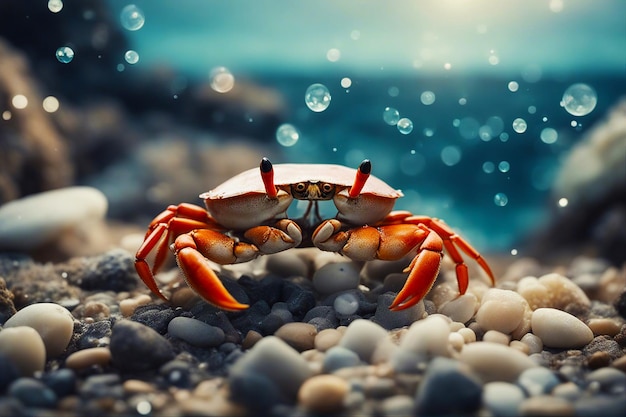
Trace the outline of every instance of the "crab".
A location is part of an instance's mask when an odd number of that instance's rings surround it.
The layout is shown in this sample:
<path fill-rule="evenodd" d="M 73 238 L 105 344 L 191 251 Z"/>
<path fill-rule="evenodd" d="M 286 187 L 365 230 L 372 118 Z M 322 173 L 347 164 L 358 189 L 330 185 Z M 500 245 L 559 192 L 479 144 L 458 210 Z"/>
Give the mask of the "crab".
<path fill-rule="evenodd" d="M 272 254 L 293 248 L 314 246 L 324 251 L 337 252 L 355 261 L 384 260 L 400 260 L 407 256 L 415 255 L 403 272 L 409 272 L 406 281 L 389 308 L 393 310 L 406 309 L 418 303 L 430 290 L 438 276 L 444 248 L 455 264 L 459 294 L 464 294 L 468 288 L 469 272 L 461 252 L 475 260 L 494 284 L 495 280 L 489 265 L 475 249 L 441 220 L 404 211 L 392 211 L 396 200 L 404 194 L 371 174 L 371 162 L 365 159 L 356 170 L 341 165 L 319 164 L 272 164 L 268 158 L 262 158 L 259 169 L 251 169 L 235 176 L 213 189 L 200 195 L 206 207 L 185 203 L 170 206 L 151 221 L 143 242 L 136 253 L 135 266 L 141 279 L 154 294 L 164 300 L 169 301 L 155 281 L 155 275 L 164 265 L 169 249 L 173 252 L 188 285 L 204 300 L 222 309 L 233 311 L 245 309 L 249 306 L 239 302 L 228 292 L 207 260 L 223 265 L 250 261 L 262 255 Z M 305 212 L 300 218 L 288 219 L 287 210 L 294 199 L 309 201 Z M 319 212 L 318 202 L 331 199 L 338 212 L 334 218 L 324 219 Z"/>

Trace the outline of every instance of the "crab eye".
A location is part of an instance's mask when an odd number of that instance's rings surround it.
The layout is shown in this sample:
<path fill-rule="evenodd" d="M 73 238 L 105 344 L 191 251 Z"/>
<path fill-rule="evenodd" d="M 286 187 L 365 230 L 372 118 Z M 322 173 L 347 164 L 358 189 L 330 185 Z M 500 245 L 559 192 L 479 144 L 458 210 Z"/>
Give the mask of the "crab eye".
<path fill-rule="evenodd" d="M 306 187 L 306 184 L 301 182 L 299 183 L 297 183 L 295 187 L 296 191 L 301 192 L 305 191 Z"/>
<path fill-rule="evenodd" d="M 322 186 L 322 191 L 326 193 L 331 192 L 333 189 L 333 185 L 328 183 L 324 183 Z"/>

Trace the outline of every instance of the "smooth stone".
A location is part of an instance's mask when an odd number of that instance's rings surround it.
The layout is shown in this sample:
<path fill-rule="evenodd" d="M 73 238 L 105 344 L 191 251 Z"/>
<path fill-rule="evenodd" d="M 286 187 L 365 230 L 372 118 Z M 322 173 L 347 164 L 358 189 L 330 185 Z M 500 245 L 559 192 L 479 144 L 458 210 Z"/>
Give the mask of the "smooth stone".
<path fill-rule="evenodd" d="M 369 363 L 378 343 L 387 336 L 387 331 L 379 325 L 368 320 L 362 319 L 356 319 L 347 328 L 342 338 L 339 343 L 339 346 L 349 349 L 356 353 L 364 361 Z"/>
<path fill-rule="evenodd" d="M 626 395 L 617 395 L 597 394 L 592 397 L 583 396 L 577 400 L 574 404 L 575 413 L 576 417 L 619 417 L 623 417 L 626 409 Z"/>
<path fill-rule="evenodd" d="M 235 398 L 241 398 L 247 391 L 242 389 L 238 391 L 249 377 L 256 376 L 270 382 L 268 386 L 268 395 L 273 395 L 274 389 L 285 395 L 287 399 L 295 400 L 299 389 L 303 382 L 311 376 L 312 372 L 306 360 L 294 349 L 276 336 L 267 336 L 258 342 L 232 366 L 228 379 L 231 390 Z"/>
<path fill-rule="evenodd" d="M 460 361 L 469 365 L 472 370 L 478 374 L 484 382 L 500 381 L 509 382 L 514 382 L 524 370 L 538 366 L 534 361 L 523 353 L 513 348 L 495 343 L 483 342 L 478 342 L 465 345 L 460 354 Z"/>
<path fill-rule="evenodd" d="M 315 290 L 322 294 L 330 294 L 357 288 L 360 281 L 359 270 L 356 264 L 352 262 L 334 262 L 324 265 L 315 271 L 312 279 Z"/>
<path fill-rule="evenodd" d="M 572 402 L 576 400 L 581 397 L 583 390 L 575 383 L 570 381 L 568 382 L 561 383 L 554 387 L 550 394 L 553 396 L 560 397 Z"/>
<path fill-rule="evenodd" d="M 21 376 L 20 371 L 15 363 L 13 363 L 12 359 L 8 356 L 3 353 L 0 353 L 0 392 L 4 392 L 9 385 L 15 380 Z"/>
<path fill-rule="evenodd" d="M 103 219 L 106 213 L 108 202 L 103 193 L 93 187 L 77 186 L 42 192 L 9 202 L 0 207 L 0 247 L 15 250 L 30 250 L 50 241 L 69 228 L 81 226 L 86 222 Z"/>
<path fill-rule="evenodd" d="M 516 417 L 520 414 L 518 412 L 519 405 L 525 400 L 525 395 L 522 389 L 516 385 L 508 382 L 495 381 L 486 383 L 483 388 L 483 402 L 486 408 L 496 417 Z"/>
<path fill-rule="evenodd" d="M 461 295 L 454 299 L 444 303 L 438 308 L 438 312 L 449 317 L 454 321 L 462 323 L 467 323 L 474 315 L 477 309 L 477 300 L 474 294 L 468 293 Z"/>
<path fill-rule="evenodd" d="M 358 309 L 359 305 L 359 300 L 355 294 L 348 292 L 341 294 L 337 296 L 333 302 L 333 307 L 338 315 L 348 316 L 356 313 Z"/>
<path fill-rule="evenodd" d="M 35 329 L 25 326 L 17 326 L 19 327 L 5 328 L 0 331 L 0 354 L 2 354 L 10 360 L 22 376 L 31 376 L 40 371 L 43 371 L 46 363 L 46 354 L 45 345 L 40 335 Z"/>
<path fill-rule="evenodd" d="M 611 363 L 611 367 L 615 368 L 625 373 L 626 373 L 626 355 L 615 360 Z"/>
<path fill-rule="evenodd" d="M 84 369 L 94 365 L 105 366 L 109 364 L 111 360 L 111 353 L 108 347 L 97 347 L 80 350 L 73 353 L 68 356 L 65 363 L 66 367 L 73 369 Z"/>
<path fill-rule="evenodd" d="M 146 305 L 151 302 L 151 297 L 146 294 L 142 294 L 134 298 L 126 299 L 120 301 L 119 305 L 120 311 L 123 316 L 127 318 L 133 315 L 136 309 L 140 306 Z"/>
<path fill-rule="evenodd" d="M 468 328 L 462 328 L 456 331 L 456 332 L 462 336 L 464 340 L 465 344 L 472 343 L 476 342 L 477 339 L 476 334 L 472 329 Z"/>
<path fill-rule="evenodd" d="M 174 358 L 174 351 L 169 341 L 151 328 L 145 325 L 126 319 L 122 319 L 113 326 L 109 348 L 111 352 L 113 365 L 124 372 L 145 371 L 156 368 Z"/>
<path fill-rule="evenodd" d="M 429 364 L 422 382 L 417 390 L 415 404 L 417 415 L 464 414 L 469 414 L 479 409 L 482 402 L 482 383 L 469 369 L 466 365 L 452 359 L 441 357 L 436 357 Z"/>
<path fill-rule="evenodd" d="M 40 378 L 43 383 L 49 388 L 53 390 L 58 397 L 61 398 L 75 393 L 78 379 L 76 374 L 72 369 L 66 368 L 61 368 L 59 369 L 51 370 L 42 374 Z"/>
<path fill-rule="evenodd" d="M 358 366 L 361 362 L 359 356 L 351 350 L 340 346 L 334 346 L 327 351 L 324 357 L 322 365 L 322 372 L 331 373 L 339 369 Z"/>
<path fill-rule="evenodd" d="M 383 417 L 400 417 L 413 415 L 414 407 L 414 399 L 407 395 L 396 395 L 385 398 L 381 401 L 380 405 L 380 409 Z"/>
<path fill-rule="evenodd" d="M 517 384 L 523 388 L 530 396 L 535 396 L 549 394 L 554 387 L 558 385 L 560 381 L 556 374 L 549 369 L 542 367 L 538 367 L 532 368 L 526 370 L 521 373 L 517 380 Z"/>
<path fill-rule="evenodd" d="M 390 310 L 389 308 L 395 298 L 396 295 L 392 293 L 386 293 L 378 296 L 376 310 L 372 320 L 386 329 L 390 330 L 410 325 L 414 322 L 422 318 L 425 314 L 424 303 L 421 301 L 411 307 L 397 311 Z"/>
<path fill-rule="evenodd" d="M 542 416 L 549 417 L 560 417 L 575 416 L 575 411 L 574 407 L 570 402 L 563 398 L 559 397 L 543 395 L 526 398 L 520 405 L 518 410 L 520 416 L 529 416 L 538 417 Z"/>
<path fill-rule="evenodd" d="M 613 337 L 619 333 L 621 329 L 621 325 L 616 321 L 612 319 L 606 318 L 598 318 L 589 320 L 587 324 L 592 331 L 594 336 L 605 335 Z"/>
<path fill-rule="evenodd" d="M 74 323 L 74 319 L 71 313 L 66 309 L 54 303 L 35 303 L 27 306 L 23 308 L 5 322 L 4 327 L 8 328 L 20 326 L 26 326 L 31 327 L 39 333 L 45 345 L 48 359 L 56 357 L 65 351 L 73 335 Z"/>
<path fill-rule="evenodd" d="M 185 317 L 175 317 L 168 323 L 168 334 L 173 337 L 180 339 L 194 346 L 207 348 L 218 346 L 224 342 L 225 338 L 225 333 L 220 327 L 213 326 L 196 319 Z"/>
<path fill-rule="evenodd" d="M 528 354 L 539 353 L 543 351 L 543 341 L 537 336 L 531 333 L 527 333 L 519 340 L 528 346 L 529 350 Z"/>
<path fill-rule="evenodd" d="M 484 331 L 495 330 L 505 334 L 512 334 L 523 322 L 525 313 L 528 309 L 528 305 L 525 299 L 514 291 L 491 288 L 483 295 L 480 306 L 476 314 L 476 321 Z"/>
<path fill-rule="evenodd" d="M 609 367 L 598 369 L 591 372 L 585 377 L 588 382 L 597 382 L 600 386 L 601 390 L 610 394 L 622 394 L 626 392 L 626 374 L 617 369 Z"/>
<path fill-rule="evenodd" d="M 442 316 L 433 315 L 412 324 L 401 338 L 399 346 L 400 350 L 409 351 L 415 354 L 430 357 L 442 356 L 447 357 L 451 355 L 449 344 L 449 339 L 450 329 L 449 324 Z"/>
<path fill-rule="evenodd" d="M 496 330 L 488 330 L 483 336 L 483 341 L 488 342 L 497 343 L 505 345 L 509 345 L 510 341 L 510 336 Z"/>
<path fill-rule="evenodd" d="M 54 391 L 49 388 L 41 381 L 30 377 L 23 377 L 16 380 L 9 386 L 8 393 L 11 396 L 19 399 L 21 403 L 28 407 L 45 408 L 50 408 L 56 405 L 58 398 Z"/>
<path fill-rule="evenodd" d="M 568 278 L 556 273 L 550 273 L 539 278 L 531 277 L 524 278 L 518 282 L 517 291 L 520 295 L 526 299 L 532 310 L 540 308 L 548 308 L 565 309 L 568 305 L 575 304 L 586 306 L 590 306 L 590 300 L 581 288 Z"/>
<path fill-rule="evenodd" d="M 343 335 L 341 332 L 333 328 L 330 328 L 319 331 L 315 337 L 314 343 L 314 347 L 321 352 L 325 352 L 331 348 L 337 345 L 341 339 Z"/>
<path fill-rule="evenodd" d="M 574 316 L 570 314 L 560 310 L 552 308 L 539 308 L 532 313 L 531 321 L 532 333 L 540 338 L 545 346 L 556 348 L 562 348 L 566 349 L 582 347 L 593 340 L 593 333 L 587 325 Z"/>
<path fill-rule="evenodd" d="M 313 349 L 315 345 L 314 343 L 317 332 L 316 327 L 308 323 L 296 322 L 292 322 L 283 325 L 273 334 L 288 344 L 295 349 L 301 352 L 307 350 Z"/>
<path fill-rule="evenodd" d="M 345 379 L 332 375 L 316 375 L 305 381 L 300 388 L 298 395 L 299 403 L 306 409 L 314 413 L 333 413 L 341 411 L 344 407 L 344 400 L 350 389 L 350 385 Z"/>

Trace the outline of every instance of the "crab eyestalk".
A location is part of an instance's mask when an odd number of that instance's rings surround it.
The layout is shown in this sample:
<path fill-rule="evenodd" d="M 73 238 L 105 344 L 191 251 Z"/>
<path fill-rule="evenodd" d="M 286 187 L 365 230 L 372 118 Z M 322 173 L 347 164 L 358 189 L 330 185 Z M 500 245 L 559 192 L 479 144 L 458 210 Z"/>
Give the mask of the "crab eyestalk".
<path fill-rule="evenodd" d="M 272 164 L 268 158 L 263 157 L 260 164 L 260 168 L 262 180 L 268 197 L 273 199 L 277 197 L 277 190 L 274 183 L 274 172 Z"/>
<path fill-rule="evenodd" d="M 371 171 L 371 162 L 367 159 L 362 161 L 362 162 L 357 170 L 355 180 L 352 186 L 349 191 L 349 198 L 356 198 L 361 192 L 366 182 L 370 175 Z"/>

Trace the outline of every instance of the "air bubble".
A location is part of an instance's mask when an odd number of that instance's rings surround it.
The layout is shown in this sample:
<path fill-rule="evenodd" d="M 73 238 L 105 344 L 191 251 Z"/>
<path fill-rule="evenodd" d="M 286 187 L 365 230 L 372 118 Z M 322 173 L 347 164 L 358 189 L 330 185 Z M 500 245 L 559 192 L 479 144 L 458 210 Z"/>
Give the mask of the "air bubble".
<path fill-rule="evenodd" d="M 500 172 L 505 173 L 509 171 L 510 169 L 510 165 L 508 161 L 502 161 L 498 164 L 498 168 Z"/>
<path fill-rule="evenodd" d="M 435 102 L 436 98 L 436 94 L 431 91 L 423 91 L 420 97 L 420 101 L 425 105 L 431 105 Z"/>
<path fill-rule="evenodd" d="M 412 132 L 413 128 L 413 123 L 410 119 L 406 118 L 402 118 L 398 120 L 397 125 L 398 131 L 403 134 L 406 135 Z"/>
<path fill-rule="evenodd" d="M 340 85 L 344 88 L 348 88 L 352 85 L 352 81 L 350 78 L 346 77 L 345 77 L 341 79 Z"/>
<path fill-rule="evenodd" d="M 64 63 L 68 63 L 72 61 L 74 57 L 74 53 L 73 49 L 67 46 L 63 46 L 65 47 L 61 47 L 56 50 L 56 57 L 59 62 Z"/>
<path fill-rule="evenodd" d="M 235 79 L 233 75 L 227 68 L 223 67 L 215 67 L 211 72 L 209 76 L 210 80 L 210 85 L 213 90 L 220 93 L 226 93 L 233 89 L 235 83 Z"/>
<path fill-rule="evenodd" d="M 336 48 L 332 48 L 327 51 L 326 57 L 329 62 L 336 62 L 340 60 L 341 54 L 340 50 Z"/>
<path fill-rule="evenodd" d="M 298 141 L 300 137 L 300 134 L 296 127 L 291 124 L 286 123 L 279 126 L 276 132 L 276 139 L 279 144 L 283 146 L 288 147 L 295 145 Z"/>
<path fill-rule="evenodd" d="M 56 13 L 60 12 L 61 11 L 63 7 L 63 3 L 62 0 L 49 0 L 48 3 L 48 8 L 51 12 Z"/>
<path fill-rule="evenodd" d="M 507 205 L 508 203 L 508 198 L 506 194 L 501 192 L 494 195 L 494 203 L 498 206 L 503 207 Z"/>
<path fill-rule="evenodd" d="M 135 4 L 131 4 L 124 7 L 121 12 L 120 17 L 120 21 L 122 26 L 127 30 L 132 31 L 136 31 L 142 28 L 145 22 L 145 18 L 143 12 Z"/>
<path fill-rule="evenodd" d="M 26 96 L 21 94 L 17 94 L 12 98 L 11 103 L 15 109 L 22 109 L 26 108 L 28 104 L 28 100 Z"/>
<path fill-rule="evenodd" d="M 521 134 L 525 132 L 527 128 L 527 124 L 525 120 L 521 118 L 517 118 L 513 121 L 512 126 L 514 131 Z"/>
<path fill-rule="evenodd" d="M 56 112 L 59 108 L 59 102 L 57 98 L 53 96 L 49 96 L 43 99 L 42 105 L 44 110 L 45 111 L 49 113 L 52 113 Z"/>
<path fill-rule="evenodd" d="M 441 158 L 444 164 L 448 166 L 453 166 L 459 163 L 461 159 L 461 151 L 459 147 L 455 146 L 447 146 L 442 149 L 441 154 Z"/>
<path fill-rule="evenodd" d="M 305 96 L 305 103 L 309 109 L 315 112 L 321 112 L 325 110 L 329 107 L 331 101 L 331 97 L 330 93 L 328 89 L 324 84 L 316 83 L 309 86 L 306 91 Z"/>
<path fill-rule="evenodd" d="M 540 134 L 541 141 L 547 144 L 552 144 L 556 142 L 558 138 L 558 133 L 555 129 L 548 127 L 542 130 Z"/>
<path fill-rule="evenodd" d="M 566 198 L 560 198 L 558 201 L 558 206 L 561 207 L 566 207 L 569 203 L 568 199 Z"/>
<path fill-rule="evenodd" d="M 399 115 L 399 111 L 397 109 L 390 107 L 386 107 L 383 112 L 383 120 L 389 125 L 397 125 L 397 124 L 400 119 Z"/>
<path fill-rule="evenodd" d="M 584 116 L 592 112 L 595 108 L 597 104 L 597 95 L 594 89 L 588 85 L 583 83 L 577 83 L 568 87 L 564 93 L 561 102 L 561 107 L 562 105 L 569 114 L 576 116 Z"/>
<path fill-rule="evenodd" d="M 512 92 L 517 92 L 519 88 L 519 84 L 515 81 L 510 81 L 508 84 L 508 89 Z"/>
<path fill-rule="evenodd" d="M 390 87 L 389 87 L 388 91 L 388 95 L 391 97 L 397 97 L 399 94 L 399 88 L 394 86 Z"/>
<path fill-rule="evenodd" d="M 132 65 L 137 63 L 139 60 L 139 55 L 136 51 L 132 50 L 129 50 L 125 52 L 124 58 L 126 62 Z"/>
<path fill-rule="evenodd" d="M 483 163 L 482 168 L 483 172 L 490 174 L 494 172 L 495 170 L 495 165 L 494 163 L 490 161 L 487 161 Z"/>

